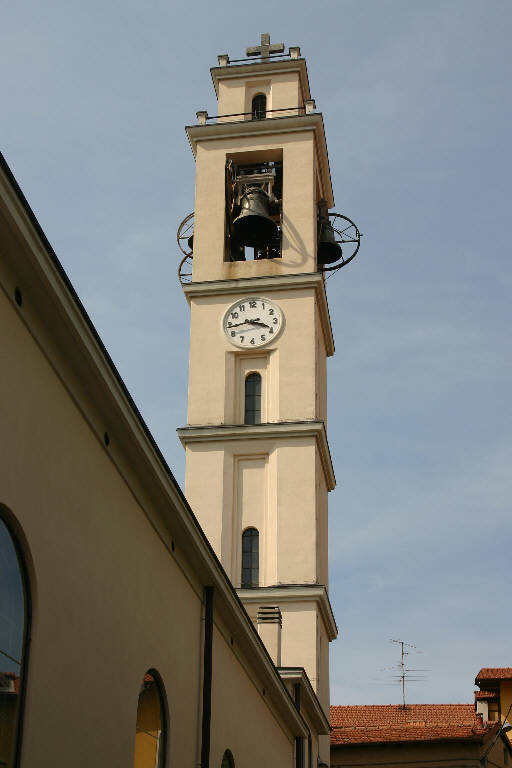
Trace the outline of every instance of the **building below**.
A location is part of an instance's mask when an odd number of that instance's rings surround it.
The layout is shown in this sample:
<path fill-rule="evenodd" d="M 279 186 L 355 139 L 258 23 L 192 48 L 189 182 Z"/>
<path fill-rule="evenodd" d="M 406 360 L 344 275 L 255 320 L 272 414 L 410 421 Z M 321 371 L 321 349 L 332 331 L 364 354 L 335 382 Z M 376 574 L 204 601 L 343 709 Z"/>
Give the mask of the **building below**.
<path fill-rule="evenodd" d="M 475 679 L 475 684 L 481 689 L 475 692 L 475 699 L 476 711 L 482 714 L 483 720 L 494 721 L 502 721 L 509 720 L 512 707 L 512 667 L 503 668 L 481 668 Z"/>

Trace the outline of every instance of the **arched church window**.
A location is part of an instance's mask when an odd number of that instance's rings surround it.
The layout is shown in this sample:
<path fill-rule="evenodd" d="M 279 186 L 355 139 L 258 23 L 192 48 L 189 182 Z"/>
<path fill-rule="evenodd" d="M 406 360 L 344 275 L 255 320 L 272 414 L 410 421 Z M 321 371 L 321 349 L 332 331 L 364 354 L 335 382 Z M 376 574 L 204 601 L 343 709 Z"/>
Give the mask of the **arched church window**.
<path fill-rule="evenodd" d="M 24 671 L 26 663 L 26 640 L 30 618 L 28 585 L 25 566 L 19 547 L 6 524 L 0 516 L 0 765 L 10 768 L 18 764 L 20 745 L 22 706 L 24 685 Z"/>
<path fill-rule="evenodd" d="M 149 670 L 144 676 L 139 693 L 137 711 L 135 746 L 134 768 L 163 768 L 165 760 L 167 733 L 166 728 L 166 709 L 163 688 L 155 670 Z"/>
<path fill-rule="evenodd" d="M 257 94 L 252 101 L 252 120 L 258 120 L 266 118 L 266 96 L 263 94 Z"/>
<path fill-rule="evenodd" d="M 245 409 L 244 424 L 261 424 L 261 375 L 257 373 L 250 373 L 245 380 Z"/>
<path fill-rule="evenodd" d="M 222 768 L 235 768 L 235 764 L 233 756 L 230 750 L 228 748 L 224 753 L 222 760 L 221 767 Z"/>
<path fill-rule="evenodd" d="M 259 587 L 259 533 L 256 528 L 250 527 L 243 532 L 242 539 L 242 588 Z"/>

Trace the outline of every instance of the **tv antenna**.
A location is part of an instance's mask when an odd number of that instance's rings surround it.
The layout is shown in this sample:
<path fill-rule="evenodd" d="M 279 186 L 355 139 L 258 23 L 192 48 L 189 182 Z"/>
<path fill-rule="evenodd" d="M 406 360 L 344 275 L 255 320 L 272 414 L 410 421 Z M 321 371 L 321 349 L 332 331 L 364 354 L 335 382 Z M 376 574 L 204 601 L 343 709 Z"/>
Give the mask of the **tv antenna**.
<path fill-rule="evenodd" d="M 419 682 L 424 680 L 426 678 L 421 674 L 429 671 L 428 669 L 410 668 L 406 666 L 406 658 L 410 652 L 405 648 L 413 649 L 419 653 L 422 653 L 415 646 L 400 639 L 392 639 L 389 641 L 400 645 L 401 650 L 400 663 L 394 668 L 399 672 L 393 679 L 401 683 L 402 693 L 402 706 L 404 710 L 406 709 L 405 690 L 406 679 L 409 682 Z"/>

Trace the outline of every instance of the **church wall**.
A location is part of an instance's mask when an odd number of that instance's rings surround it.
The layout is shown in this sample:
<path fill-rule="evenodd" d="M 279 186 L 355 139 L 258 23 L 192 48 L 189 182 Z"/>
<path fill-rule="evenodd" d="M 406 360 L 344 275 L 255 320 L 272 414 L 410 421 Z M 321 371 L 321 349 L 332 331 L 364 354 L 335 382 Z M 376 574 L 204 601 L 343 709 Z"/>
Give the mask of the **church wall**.
<path fill-rule="evenodd" d="M 3 296 L 0 292 L 0 327 L 2 331 L 3 374 L 0 378 L 1 427 L 3 447 L 0 475 L 1 500 L 18 519 L 29 545 L 35 574 L 32 637 L 29 661 L 23 751 L 24 765 L 32 765 L 53 764 L 88 765 L 92 764 L 111 765 L 129 764 L 133 757 L 138 693 L 144 673 L 151 667 L 157 668 L 166 686 L 172 730 L 181 736 L 170 744 L 180 762 L 196 752 L 197 698 L 189 693 L 199 689 L 201 601 L 165 547 L 68 394 Z"/>
<path fill-rule="evenodd" d="M 236 766 L 247 768 L 259 768 L 263 765 L 283 766 L 287 768 L 294 768 L 294 742 L 292 738 L 284 739 L 281 727 L 269 710 L 272 705 L 268 690 L 245 672 L 246 660 L 237 655 L 236 638 L 234 640 L 234 649 L 230 647 L 230 640 L 217 627 L 214 634 L 213 684 L 212 697 L 212 725 L 211 764 L 212 768 L 220 768 L 223 753 L 227 748 L 232 752 Z M 255 723 L 261 723 L 260 729 L 253 728 Z"/>
<path fill-rule="evenodd" d="M 195 766 L 199 759 L 202 656 L 202 585 L 195 568 L 178 548 L 173 553 L 133 494 L 133 490 L 90 424 L 24 323 L 23 316 L 0 291 L 0 340 L 3 366 L 0 381 L 0 424 L 3 451 L 0 466 L 0 501 L 13 512 L 29 545 L 32 574 L 33 611 L 22 746 L 22 767 L 38 765 L 108 766 L 133 764 L 138 695 L 143 677 L 148 668 L 157 669 L 165 688 L 170 724 L 169 738 L 170 764 Z M 293 741 L 270 707 L 263 705 L 251 679 L 259 679 L 255 669 L 236 662 L 225 640 L 215 631 L 213 705 L 215 762 L 220 766 L 221 741 L 234 747 L 242 765 L 256 765 L 265 743 L 282 765 L 293 765 Z M 48 317 L 36 329 L 30 289 L 26 291 L 23 308 L 35 334 L 44 338 Z M 110 451 L 117 451 L 113 432 Z M 161 512 L 151 509 L 154 521 Z M 62 371 L 68 362 L 61 358 Z"/>
<path fill-rule="evenodd" d="M 316 210 L 312 204 L 310 191 L 314 181 L 314 131 L 301 131 L 278 138 L 259 136 L 248 153 L 246 138 L 234 138 L 200 142 L 197 147 L 193 275 L 193 281 L 228 279 L 286 273 L 316 272 Z M 225 165 L 228 155 L 236 155 L 239 160 L 243 158 L 236 153 L 243 153 L 244 162 L 283 158 L 283 217 L 282 258 L 240 262 L 224 261 L 225 239 Z"/>

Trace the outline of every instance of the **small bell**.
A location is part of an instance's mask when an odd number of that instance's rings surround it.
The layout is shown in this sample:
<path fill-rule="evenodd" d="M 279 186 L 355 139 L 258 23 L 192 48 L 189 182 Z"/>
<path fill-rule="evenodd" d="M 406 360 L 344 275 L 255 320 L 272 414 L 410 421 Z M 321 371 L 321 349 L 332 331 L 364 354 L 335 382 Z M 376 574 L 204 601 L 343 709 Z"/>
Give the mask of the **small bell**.
<path fill-rule="evenodd" d="M 323 265 L 335 263 L 337 261 L 342 257 L 342 250 L 339 244 L 336 242 L 334 230 L 329 220 L 321 222 L 317 254 L 317 261 L 319 265 Z"/>
<path fill-rule="evenodd" d="M 318 206 L 319 214 L 319 230 L 317 254 L 317 262 L 320 267 L 328 264 L 332 264 L 342 258 L 342 250 L 339 244 L 336 240 L 335 232 L 330 222 L 328 214 L 327 201 L 323 197 L 319 202 Z"/>

